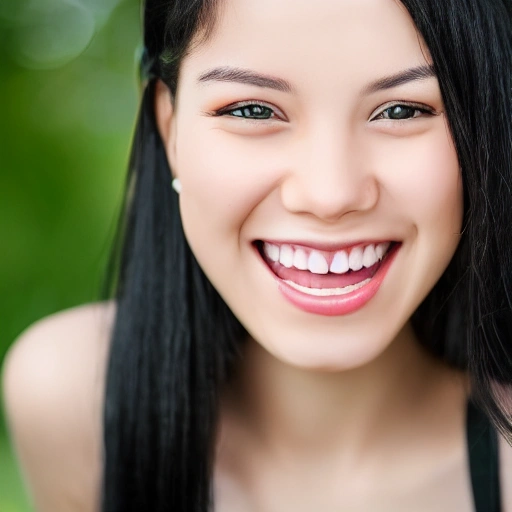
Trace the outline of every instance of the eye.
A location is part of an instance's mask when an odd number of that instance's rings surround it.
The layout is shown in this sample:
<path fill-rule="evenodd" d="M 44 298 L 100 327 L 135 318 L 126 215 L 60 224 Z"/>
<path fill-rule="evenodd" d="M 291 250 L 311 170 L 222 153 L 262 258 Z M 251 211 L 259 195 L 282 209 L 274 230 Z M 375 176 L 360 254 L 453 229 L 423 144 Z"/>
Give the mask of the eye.
<path fill-rule="evenodd" d="M 254 102 L 247 102 L 243 103 L 239 103 L 225 107 L 210 114 L 217 117 L 222 116 L 235 117 L 248 120 L 266 120 L 279 119 L 281 118 L 274 109 L 267 105 Z"/>
<path fill-rule="evenodd" d="M 247 105 L 225 112 L 225 114 L 230 115 L 235 117 L 239 117 L 247 119 L 269 119 L 273 116 L 273 112 L 271 108 L 264 106 L 256 104 Z"/>
<path fill-rule="evenodd" d="M 434 111 L 428 107 L 423 105 L 401 104 L 394 104 L 389 106 L 373 117 L 371 120 L 385 120 L 402 121 L 416 118 L 425 115 L 435 115 Z"/>

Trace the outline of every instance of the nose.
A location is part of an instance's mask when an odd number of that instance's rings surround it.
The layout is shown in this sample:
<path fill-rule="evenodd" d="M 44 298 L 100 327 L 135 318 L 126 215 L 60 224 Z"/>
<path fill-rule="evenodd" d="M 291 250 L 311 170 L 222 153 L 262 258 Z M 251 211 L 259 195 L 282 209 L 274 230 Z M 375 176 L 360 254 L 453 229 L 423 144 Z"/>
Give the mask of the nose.
<path fill-rule="evenodd" d="M 362 147 L 358 147 L 352 137 L 335 137 L 332 133 L 318 132 L 307 141 L 297 142 L 297 149 L 294 153 L 295 157 L 284 180 L 282 181 L 280 190 L 282 203 L 287 210 L 294 213 L 309 214 L 327 222 L 335 222 L 348 213 L 369 211 L 376 206 L 379 196 L 379 186 L 376 174 L 370 168 Z"/>

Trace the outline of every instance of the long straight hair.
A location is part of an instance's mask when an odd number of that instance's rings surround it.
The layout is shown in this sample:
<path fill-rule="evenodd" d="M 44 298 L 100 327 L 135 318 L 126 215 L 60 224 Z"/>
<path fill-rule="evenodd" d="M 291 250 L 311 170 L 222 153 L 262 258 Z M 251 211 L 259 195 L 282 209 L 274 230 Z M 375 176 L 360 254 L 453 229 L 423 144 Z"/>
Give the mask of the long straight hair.
<path fill-rule="evenodd" d="M 512 2 L 508 0 L 402 0 L 423 38 L 432 56 L 461 170 L 464 189 L 465 217 L 461 242 L 447 271 L 416 313 L 413 321 L 420 339 L 440 356 L 469 370 L 473 398 L 487 412 L 501 432 L 512 443 L 512 395 L 505 397 L 512 392 L 512 249 L 510 234 L 512 227 Z"/>
<path fill-rule="evenodd" d="M 211 484 L 220 389 L 236 362 L 237 350 L 246 333 L 201 270 L 189 248 L 182 229 L 177 195 L 171 190 L 171 172 L 155 122 L 154 99 L 156 78 L 164 80 L 175 98 L 181 60 L 186 55 L 196 34 L 202 33 L 206 39 L 213 28 L 218 7 L 215 0 L 147 0 L 144 11 L 145 70 L 147 80 L 134 139 L 123 209 L 107 285 L 118 306 L 111 344 L 104 409 L 104 467 L 102 499 L 102 512 L 207 512 L 213 505 Z M 507 409 L 503 393 L 512 383 L 512 246 L 509 233 L 512 223 L 512 0 L 402 0 L 430 52 L 439 81 L 463 176 L 465 213 L 463 237 L 451 264 L 412 319 L 421 342 L 446 362 L 469 370 L 473 393 L 501 431 L 511 438 L 511 409 Z"/>

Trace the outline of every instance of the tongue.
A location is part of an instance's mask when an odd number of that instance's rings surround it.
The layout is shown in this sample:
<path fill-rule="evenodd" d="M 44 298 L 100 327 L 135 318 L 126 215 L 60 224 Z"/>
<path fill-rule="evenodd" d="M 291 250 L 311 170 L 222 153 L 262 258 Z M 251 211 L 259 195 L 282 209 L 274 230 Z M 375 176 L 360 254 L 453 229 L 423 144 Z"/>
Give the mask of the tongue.
<path fill-rule="evenodd" d="M 350 271 L 341 275 L 330 273 L 324 275 L 314 274 L 308 271 L 300 270 L 293 268 L 287 268 L 279 263 L 273 263 L 270 265 L 272 270 L 281 279 L 291 281 L 299 285 L 310 288 L 323 289 L 343 288 L 352 285 L 356 284 L 372 277 L 378 269 L 381 263 L 379 262 L 371 267 L 362 269 L 358 271 Z"/>

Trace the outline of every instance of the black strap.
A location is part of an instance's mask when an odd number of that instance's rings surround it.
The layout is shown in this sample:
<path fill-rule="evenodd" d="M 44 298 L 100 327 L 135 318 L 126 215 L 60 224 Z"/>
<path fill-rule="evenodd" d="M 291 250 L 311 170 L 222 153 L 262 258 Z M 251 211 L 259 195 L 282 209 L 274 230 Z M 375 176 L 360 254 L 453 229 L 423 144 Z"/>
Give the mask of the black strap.
<path fill-rule="evenodd" d="M 501 512 L 501 504 L 499 474 L 499 461 L 498 438 L 496 431 L 487 417 L 469 400 L 467 412 L 467 437 L 471 479 L 475 508 L 475 512 Z"/>

